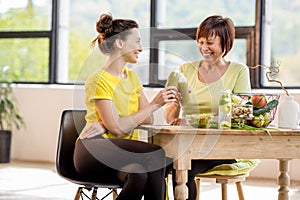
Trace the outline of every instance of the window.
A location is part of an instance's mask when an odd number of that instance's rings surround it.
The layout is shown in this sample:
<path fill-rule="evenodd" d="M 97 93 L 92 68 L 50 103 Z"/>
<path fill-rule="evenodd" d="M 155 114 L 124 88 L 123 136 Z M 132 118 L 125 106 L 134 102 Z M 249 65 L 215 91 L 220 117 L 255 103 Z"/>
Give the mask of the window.
<path fill-rule="evenodd" d="M 300 74 L 298 73 L 299 69 L 300 43 L 300 22 L 298 18 L 300 10 L 300 2 L 296 0 L 266 0 L 266 6 L 263 18 L 263 30 L 262 36 L 264 39 L 262 45 L 262 64 L 269 66 L 274 66 L 278 65 L 280 70 L 278 75 L 276 79 L 281 81 L 285 87 L 290 88 L 300 87 Z M 264 69 L 262 75 L 261 73 L 262 85 L 264 87 L 280 87 L 277 83 L 270 84 L 265 77 L 265 71 Z"/>
<path fill-rule="evenodd" d="M 247 1 L 233 0 L 200 0 L 196 1 L 186 0 L 90 0 L 0 0 L 0 46 L 2 50 L 0 54 L 0 66 L 9 65 L 14 70 L 14 81 L 24 83 L 37 83 L 82 84 L 88 75 L 104 64 L 107 58 L 101 54 L 97 47 L 90 49 L 90 43 L 97 35 L 95 24 L 100 14 L 104 12 L 111 12 L 114 17 L 129 18 L 134 19 L 139 23 L 142 37 L 143 50 L 137 64 L 128 66 L 137 71 L 142 81 L 145 86 L 163 86 L 168 75 L 172 69 L 178 67 L 184 62 L 201 58 L 194 40 L 197 27 L 201 21 L 209 15 L 216 14 L 228 16 L 234 20 L 236 27 L 236 38 L 233 49 L 226 58 L 245 63 L 249 66 L 254 66 L 258 64 L 270 65 L 280 62 L 280 72 L 277 77 L 286 86 L 292 88 L 299 88 L 299 73 L 295 73 L 298 67 L 297 63 L 300 51 L 299 47 L 300 23 L 296 20 L 300 9 L 300 3 L 296 0 L 251 0 Z M 258 68 L 250 71 L 252 88 L 279 87 L 267 81 L 264 69 Z"/>
<path fill-rule="evenodd" d="M 101 13 L 111 12 L 114 18 L 128 18 L 136 20 L 139 24 L 141 30 L 142 44 L 144 47 L 144 52 L 140 56 L 139 63 L 134 67 L 144 65 L 144 63 L 149 63 L 149 52 L 146 47 L 149 46 L 150 8 L 150 0 L 100 0 L 60 0 L 60 18 L 59 22 L 60 26 L 59 45 L 60 53 L 58 59 L 58 74 L 57 81 L 61 83 L 82 83 L 86 80 L 87 76 L 100 67 L 103 66 L 107 58 L 99 51 L 97 47 L 92 50 L 90 47 L 92 40 L 97 37 L 96 27 L 96 23 Z M 146 74 L 144 70 L 142 74 Z"/>
<path fill-rule="evenodd" d="M 52 9 L 53 5 L 50 0 L 16 0 L 12 1 L 8 0 L 0 0 L 0 48 L 2 49 L 0 55 L 0 65 L 3 66 L 7 65 L 10 66 L 13 72 L 13 80 L 19 82 L 28 82 L 49 83 L 50 69 L 54 66 L 53 57 L 55 55 L 50 52 L 54 34 L 52 26 Z"/>
<path fill-rule="evenodd" d="M 255 0 L 247 1 L 225 0 L 224 1 L 214 0 L 209 1 L 203 0 L 196 1 L 168 0 L 163 0 L 159 1 L 154 1 L 155 5 L 153 6 L 156 10 L 151 13 L 155 13 L 154 18 L 154 26 L 151 37 L 152 50 L 150 63 L 152 63 L 150 71 L 149 84 L 163 86 L 169 74 L 173 68 L 178 68 L 182 63 L 202 58 L 198 50 L 195 40 L 195 36 L 197 28 L 201 21 L 210 15 L 218 14 L 232 18 L 236 27 L 236 38 L 233 49 L 227 57 L 229 59 L 247 64 L 247 65 L 251 66 L 255 64 L 254 46 L 255 42 L 255 32 L 257 28 L 255 25 L 257 4 Z"/>
<path fill-rule="evenodd" d="M 234 20 L 236 26 L 255 26 L 255 0 L 250 0 L 246 2 L 242 2 L 239 0 L 212 0 L 208 1 L 204 0 L 200 0 L 196 1 L 192 0 L 188 0 L 184 1 L 180 0 L 162 0 L 157 2 L 156 11 L 157 15 L 156 22 L 158 28 L 193 28 L 198 27 L 199 23 L 205 18 L 210 15 L 219 14 L 219 15 L 228 16 Z"/>

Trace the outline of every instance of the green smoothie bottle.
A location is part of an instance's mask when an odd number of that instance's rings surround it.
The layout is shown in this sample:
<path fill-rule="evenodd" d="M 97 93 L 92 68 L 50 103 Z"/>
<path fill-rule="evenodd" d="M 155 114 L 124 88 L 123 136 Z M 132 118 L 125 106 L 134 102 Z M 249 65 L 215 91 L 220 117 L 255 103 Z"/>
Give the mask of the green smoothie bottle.
<path fill-rule="evenodd" d="M 165 87 L 169 86 L 173 86 L 177 87 L 178 86 L 179 76 L 180 73 L 178 69 L 174 68 L 176 69 L 173 69 L 168 78 L 166 82 Z"/>
<path fill-rule="evenodd" d="M 182 105 L 185 107 L 189 105 L 190 99 L 190 95 L 189 90 L 188 83 L 186 79 L 182 73 L 180 73 L 179 76 L 178 85 L 178 89 L 181 94 L 182 98 Z"/>

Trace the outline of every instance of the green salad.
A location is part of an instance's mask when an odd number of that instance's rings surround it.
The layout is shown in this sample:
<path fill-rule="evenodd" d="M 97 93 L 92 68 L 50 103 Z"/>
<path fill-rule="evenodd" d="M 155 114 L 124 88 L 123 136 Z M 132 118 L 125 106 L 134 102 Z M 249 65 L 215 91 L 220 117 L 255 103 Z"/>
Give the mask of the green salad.
<path fill-rule="evenodd" d="M 212 121 L 212 119 L 213 115 L 209 113 L 204 113 L 200 114 L 195 114 L 187 115 L 186 118 L 189 124 L 190 125 L 196 128 L 209 128 Z"/>

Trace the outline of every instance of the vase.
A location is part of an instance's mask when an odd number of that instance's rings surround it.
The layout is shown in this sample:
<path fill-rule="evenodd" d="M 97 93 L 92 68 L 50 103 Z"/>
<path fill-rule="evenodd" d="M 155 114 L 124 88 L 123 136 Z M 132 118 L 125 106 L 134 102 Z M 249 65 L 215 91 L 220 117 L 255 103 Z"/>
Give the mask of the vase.
<path fill-rule="evenodd" d="M 0 163 L 9 163 L 10 161 L 11 144 L 11 138 L 12 136 L 11 131 L 5 131 L 1 130 L 0 133 Z"/>

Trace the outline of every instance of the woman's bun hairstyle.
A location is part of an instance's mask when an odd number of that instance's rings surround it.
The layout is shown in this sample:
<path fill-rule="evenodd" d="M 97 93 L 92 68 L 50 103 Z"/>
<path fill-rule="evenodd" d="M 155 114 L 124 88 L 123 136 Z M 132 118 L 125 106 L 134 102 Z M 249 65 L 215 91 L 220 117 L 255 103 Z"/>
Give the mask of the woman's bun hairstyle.
<path fill-rule="evenodd" d="M 98 35 L 92 42 L 92 46 L 94 46 L 97 41 L 98 45 L 102 53 L 107 54 L 109 54 L 114 48 L 114 44 L 115 40 L 119 38 L 124 40 L 129 33 L 127 31 L 133 28 L 138 28 L 138 24 L 134 20 L 124 19 L 113 19 L 112 14 L 110 13 L 101 14 L 99 19 L 96 24 L 96 29 L 99 34 Z"/>

